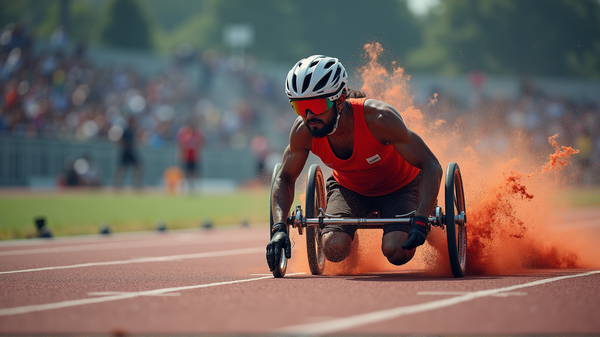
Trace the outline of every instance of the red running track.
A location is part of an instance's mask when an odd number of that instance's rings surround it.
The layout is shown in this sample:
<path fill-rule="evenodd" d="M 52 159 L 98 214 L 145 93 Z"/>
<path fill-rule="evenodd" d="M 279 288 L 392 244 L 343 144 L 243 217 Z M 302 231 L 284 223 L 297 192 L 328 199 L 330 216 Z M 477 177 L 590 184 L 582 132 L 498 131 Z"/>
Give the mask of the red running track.
<path fill-rule="evenodd" d="M 346 276 L 312 276 L 291 265 L 285 278 L 273 280 L 264 261 L 268 232 L 265 226 L 258 227 L 131 234 L 0 242 L 0 334 L 220 334 L 224 333 L 283 334 L 600 334 L 600 270 L 533 270 L 523 274 L 507 276 L 468 276 L 464 278 L 434 277 L 414 269 Z M 598 217 L 592 217 L 584 227 L 598 236 Z M 301 247 L 294 247 L 294 258 Z"/>

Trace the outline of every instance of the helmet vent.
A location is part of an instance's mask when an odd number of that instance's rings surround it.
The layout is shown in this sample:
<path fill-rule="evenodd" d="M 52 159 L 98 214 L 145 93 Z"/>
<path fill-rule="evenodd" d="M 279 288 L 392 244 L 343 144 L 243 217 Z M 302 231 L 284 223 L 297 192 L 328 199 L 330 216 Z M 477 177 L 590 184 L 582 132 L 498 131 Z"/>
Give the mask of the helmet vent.
<path fill-rule="evenodd" d="M 302 92 L 305 92 L 308 88 L 309 87 L 312 75 L 313 74 L 308 74 L 305 78 L 303 83 Z"/>
<path fill-rule="evenodd" d="M 310 65 L 309 68 L 311 68 L 315 66 L 319 63 L 319 60 L 317 60 L 313 61 Z"/>
<path fill-rule="evenodd" d="M 327 69 L 329 68 L 336 63 L 335 61 L 331 61 L 327 63 L 324 68 Z"/>
<path fill-rule="evenodd" d="M 331 72 L 329 72 L 329 73 L 322 77 L 320 81 L 315 85 L 314 89 L 315 91 L 319 91 L 324 88 L 326 84 L 327 84 L 331 74 Z"/>
<path fill-rule="evenodd" d="M 337 83 L 338 80 L 341 72 L 341 70 L 339 67 L 336 71 L 335 75 L 334 76 L 334 81 L 332 82 Z"/>
<path fill-rule="evenodd" d="M 294 74 L 292 78 L 292 87 L 294 92 L 297 92 L 297 87 L 296 83 L 297 79 L 297 76 Z"/>
<path fill-rule="evenodd" d="M 341 70 L 341 68 L 338 68 L 336 71 L 335 76 L 336 78 L 340 76 Z"/>

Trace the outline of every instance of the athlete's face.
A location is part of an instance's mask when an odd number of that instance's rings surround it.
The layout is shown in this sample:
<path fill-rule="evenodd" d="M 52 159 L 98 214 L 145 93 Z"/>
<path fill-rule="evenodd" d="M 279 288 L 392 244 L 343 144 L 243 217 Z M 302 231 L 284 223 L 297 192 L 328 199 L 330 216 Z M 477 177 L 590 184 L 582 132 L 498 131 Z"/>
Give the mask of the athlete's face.
<path fill-rule="evenodd" d="M 304 121 L 304 123 L 307 127 L 311 136 L 317 138 L 321 138 L 325 137 L 334 130 L 337 118 L 336 103 L 332 107 L 323 113 L 318 115 L 313 114 L 309 109 L 306 114 L 306 115 L 302 117 Z"/>
<path fill-rule="evenodd" d="M 340 109 L 343 108 L 345 94 L 342 94 L 337 100 L 333 101 L 329 100 L 329 98 L 321 98 L 302 100 L 298 100 L 290 101 L 290 104 L 296 113 L 301 116 L 311 135 L 316 138 L 321 138 L 325 137 L 334 131 L 338 121 Z"/>

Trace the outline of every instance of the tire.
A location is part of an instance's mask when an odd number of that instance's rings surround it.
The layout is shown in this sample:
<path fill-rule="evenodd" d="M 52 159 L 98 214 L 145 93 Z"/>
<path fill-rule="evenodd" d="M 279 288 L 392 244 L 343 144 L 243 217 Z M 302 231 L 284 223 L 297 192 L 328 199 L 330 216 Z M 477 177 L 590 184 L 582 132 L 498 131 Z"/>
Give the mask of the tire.
<path fill-rule="evenodd" d="M 326 209 L 326 199 L 325 184 L 322 172 L 320 168 L 317 164 L 313 164 L 309 169 L 306 187 L 306 197 L 305 202 L 306 218 L 317 218 L 319 212 L 319 208 Z M 313 275 L 322 275 L 325 265 L 325 258 L 321 233 L 322 229 L 318 226 L 307 226 L 306 231 L 307 253 L 310 270 Z"/>
<path fill-rule="evenodd" d="M 272 273 L 275 278 L 279 278 L 284 277 L 287 269 L 287 260 L 285 256 L 285 251 L 283 248 L 281 251 L 281 255 L 276 259 L 276 263 L 278 267 L 273 270 Z M 273 186 L 277 176 L 282 164 L 278 163 L 274 168 L 271 179 L 271 190 L 269 206 L 270 220 L 270 240 L 272 236 L 272 229 L 274 224 L 272 208 L 272 200 Z M 289 229 L 286 225 L 286 232 L 289 236 Z"/>
<path fill-rule="evenodd" d="M 452 162 L 448 164 L 446 171 L 445 186 L 445 208 L 446 212 L 444 222 L 446 229 L 449 257 L 451 269 L 454 277 L 463 277 L 466 271 L 467 247 L 466 209 L 465 202 L 463 184 L 460 170 L 457 164 Z M 464 221 L 458 221 L 454 216 L 462 214 L 464 214 Z"/>

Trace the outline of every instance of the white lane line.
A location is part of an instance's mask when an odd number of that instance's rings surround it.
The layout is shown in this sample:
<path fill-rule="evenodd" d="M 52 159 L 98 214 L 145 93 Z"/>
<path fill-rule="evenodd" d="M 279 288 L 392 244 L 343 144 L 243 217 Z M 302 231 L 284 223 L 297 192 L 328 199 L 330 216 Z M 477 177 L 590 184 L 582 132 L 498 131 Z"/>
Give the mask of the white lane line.
<path fill-rule="evenodd" d="M 8 274 L 30 272 L 53 270 L 78 268 L 87 267 L 128 264 L 135 263 L 160 262 L 190 259 L 217 257 L 249 254 L 256 253 L 265 253 L 265 247 L 253 247 L 255 248 L 238 249 L 232 250 L 208 252 L 191 254 L 174 255 L 154 257 L 148 257 L 125 260 L 121 260 L 100 262 L 95 262 L 61 266 L 46 267 L 8 271 L 2 271 L 0 274 Z"/>
<path fill-rule="evenodd" d="M 110 291 L 106 291 L 104 292 L 91 292 L 87 294 L 90 296 L 105 296 L 114 295 L 125 294 L 132 293 L 130 292 L 126 292 Z M 178 293 L 160 293 L 162 294 L 158 294 L 146 295 L 147 296 L 179 296 L 182 294 Z"/>
<path fill-rule="evenodd" d="M 177 246 L 185 244 L 204 244 L 228 242 L 246 242 L 252 240 L 261 240 L 266 242 L 264 237 L 256 235 L 255 237 L 246 235 L 238 235 L 236 236 L 228 236 L 212 237 L 208 236 L 195 238 L 194 240 L 166 241 L 159 241 L 155 240 L 151 241 L 131 242 L 131 241 L 108 243 L 101 243 L 56 247 L 41 248 L 0 251 L 0 256 L 39 254 L 87 251 L 95 250 L 118 249 L 137 248 L 144 247 Z"/>
<path fill-rule="evenodd" d="M 255 281 L 273 278 L 273 275 L 269 276 L 231 281 L 202 284 L 190 286 L 175 287 L 158 289 L 136 292 L 129 292 L 116 294 L 103 297 L 82 299 L 36 305 L 0 309 L 0 316 L 5 316 L 40 311 L 50 310 L 76 306 L 113 301 L 133 298 L 143 296 L 155 296 L 173 292 L 219 286 Z M 291 275 L 306 274 L 304 273 L 296 273 Z"/>
<path fill-rule="evenodd" d="M 311 334 L 322 335 L 342 331 L 399 317 L 438 309 L 455 305 L 488 296 L 492 296 L 499 293 L 512 291 L 523 288 L 536 286 L 552 282 L 573 278 L 587 276 L 600 273 L 600 270 L 589 272 L 546 279 L 523 284 L 500 288 L 478 291 L 451 298 L 413 305 L 405 306 L 342 318 L 316 323 L 303 324 L 276 329 L 275 333 L 294 334 Z"/>
<path fill-rule="evenodd" d="M 418 294 L 416 295 L 463 295 L 472 293 L 473 292 L 461 291 L 421 291 L 416 293 Z M 529 294 L 526 292 L 503 292 L 501 293 L 489 295 L 492 296 L 498 297 L 519 296 L 525 296 Z"/>

